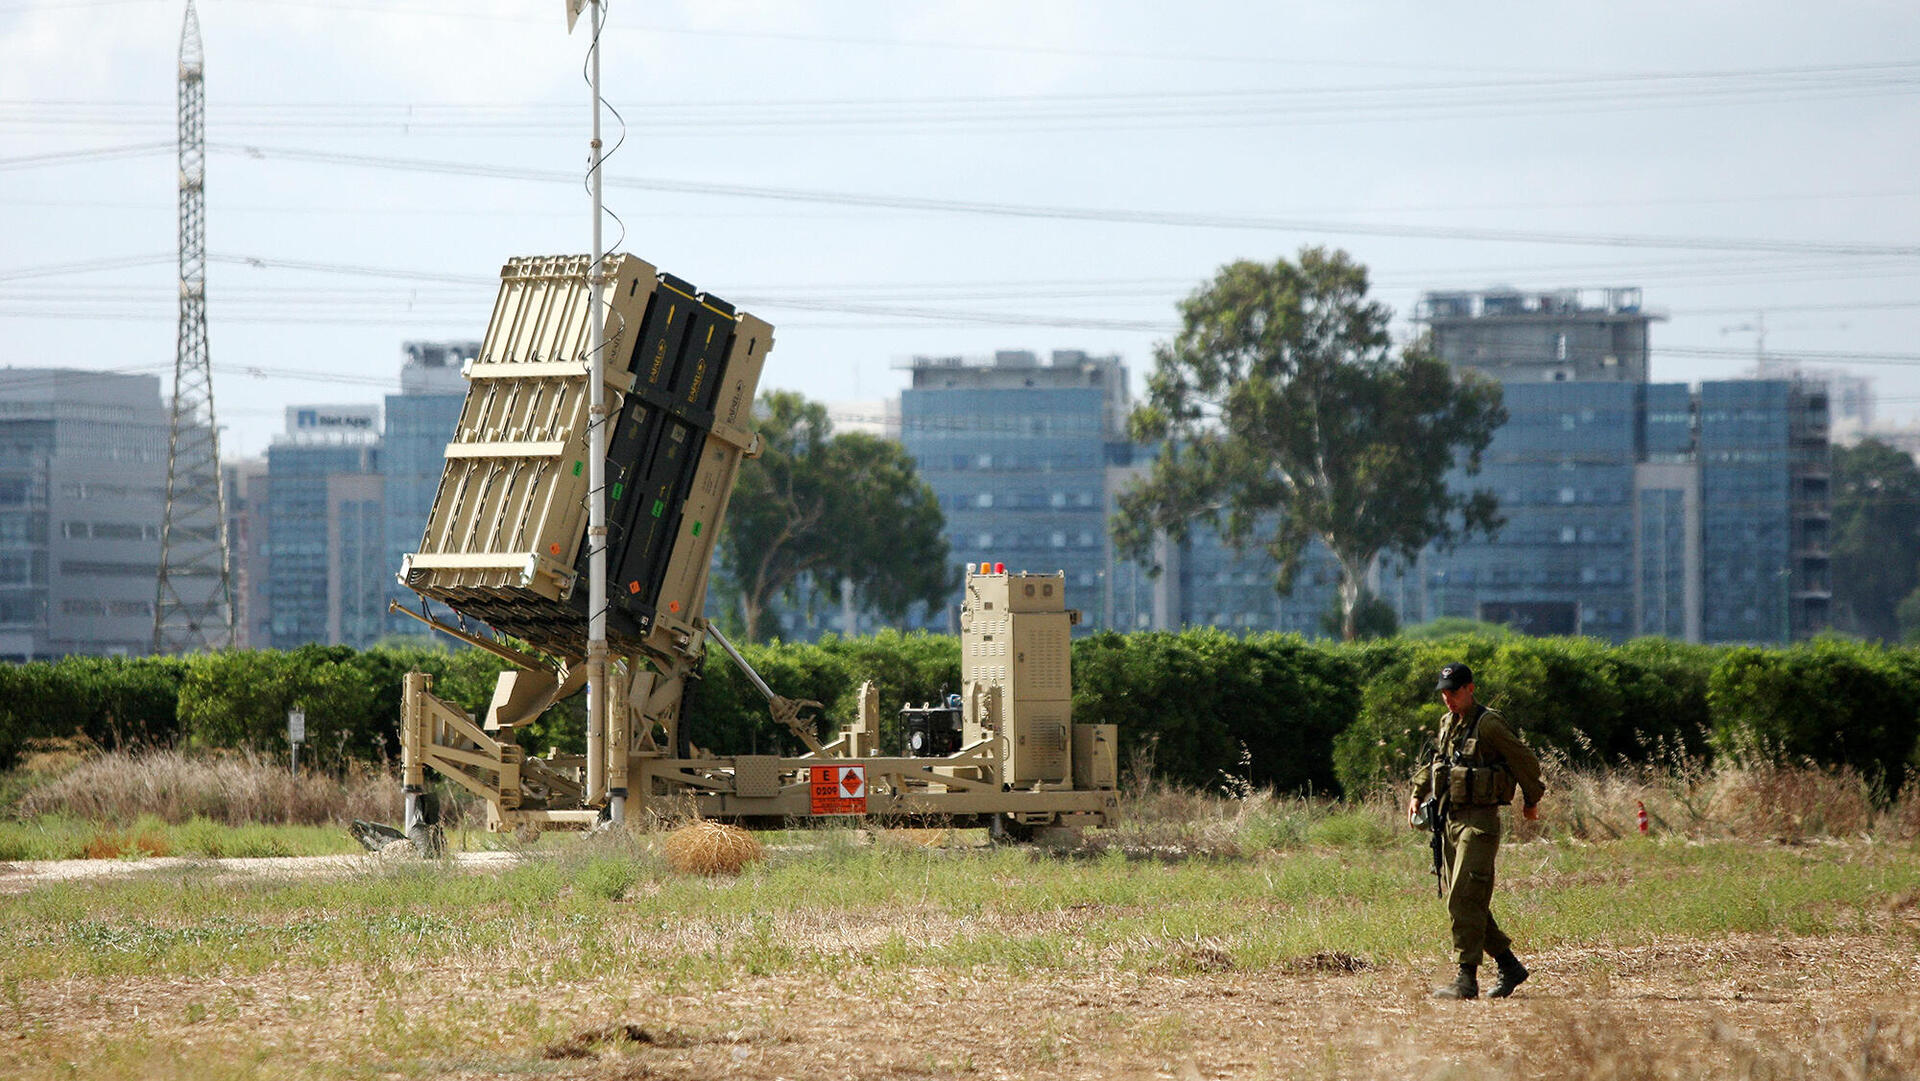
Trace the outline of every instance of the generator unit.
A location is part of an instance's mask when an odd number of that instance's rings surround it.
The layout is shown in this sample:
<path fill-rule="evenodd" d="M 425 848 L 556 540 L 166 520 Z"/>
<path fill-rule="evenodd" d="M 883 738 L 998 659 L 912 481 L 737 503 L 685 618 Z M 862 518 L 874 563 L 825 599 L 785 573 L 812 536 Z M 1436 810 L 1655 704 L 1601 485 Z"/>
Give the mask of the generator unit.
<path fill-rule="evenodd" d="M 750 423 L 754 395 L 773 337 L 770 325 L 630 255 L 615 254 L 602 262 L 606 388 L 613 428 L 606 445 L 609 662 L 602 715 L 587 719 L 607 748 L 603 776 L 588 777 L 585 756 L 526 753 L 515 733 L 585 685 L 587 628 L 588 256 L 519 258 L 508 261 L 481 351 L 467 367 L 468 393 L 418 552 L 405 556 L 398 577 L 410 590 L 459 614 L 459 626 L 411 610 L 416 619 L 511 662 L 482 717 L 433 695 L 430 675 L 409 672 L 403 695 L 403 781 L 411 797 L 422 793 L 429 768 L 486 800 L 490 829 L 589 827 L 607 815 L 610 794 L 624 796 L 628 814 L 787 819 L 825 814 L 989 822 L 1009 830 L 1105 824 L 1117 807 L 1114 726 L 1072 724 L 1069 644 L 1078 613 L 1065 608 L 1063 575 L 1008 574 L 1002 565 L 968 566 L 962 608 L 962 689 L 942 704 L 905 708 L 909 753 L 892 757 L 879 751 L 880 705 L 871 682 L 861 688 L 858 713 L 826 744 L 815 733 L 820 704 L 786 698 L 770 688 L 703 614 L 708 572 L 740 463 L 759 451 Z M 711 641 L 718 643 L 767 699 L 772 714 L 807 750 L 798 756 L 727 754 L 692 747 L 682 711 Z M 522 642 L 532 651 L 465 623 L 468 618 Z"/>
<path fill-rule="evenodd" d="M 1071 726 L 1070 627 L 1079 622 L 1079 611 L 1069 611 L 1064 604 L 1064 574 L 969 574 L 961 611 L 962 673 L 965 742 L 997 741 L 1005 765 L 1004 782 L 1010 786 L 1037 790 L 1071 784 Z"/>
<path fill-rule="evenodd" d="M 904 705 L 900 710 L 908 754 L 915 756 L 943 756 L 956 752 L 962 744 L 963 714 L 960 694 L 946 695 L 941 704 Z"/>

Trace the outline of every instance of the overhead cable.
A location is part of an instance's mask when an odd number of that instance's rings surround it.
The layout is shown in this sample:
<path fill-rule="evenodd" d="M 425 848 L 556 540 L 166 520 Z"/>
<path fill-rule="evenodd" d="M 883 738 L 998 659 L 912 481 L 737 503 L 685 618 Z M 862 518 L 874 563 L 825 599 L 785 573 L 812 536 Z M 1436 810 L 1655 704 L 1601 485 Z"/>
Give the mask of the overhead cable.
<path fill-rule="evenodd" d="M 1681 249 L 1708 251 L 1908 257 L 1920 255 L 1920 244 L 1804 241 L 1692 236 L 1656 236 L 1625 234 L 1576 234 L 1545 231 L 1327 221 L 1007 203 L 672 180 L 661 178 L 608 177 L 606 184 L 650 191 L 913 211 L 1021 218 L 1263 231 L 1383 236 L 1407 239 L 1459 240 L 1594 247 Z M 541 182 L 577 182 L 575 175 L 550 170 L 246 145 L 214 144 L 212 150 L 255 157 L 393 170 Z"/>

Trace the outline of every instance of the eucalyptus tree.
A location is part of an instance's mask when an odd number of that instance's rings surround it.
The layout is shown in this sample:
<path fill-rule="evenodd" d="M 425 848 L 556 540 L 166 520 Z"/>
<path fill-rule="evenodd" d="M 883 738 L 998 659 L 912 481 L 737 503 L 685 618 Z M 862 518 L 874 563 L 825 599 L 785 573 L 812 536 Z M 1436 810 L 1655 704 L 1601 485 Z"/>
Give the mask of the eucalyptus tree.
<path fill-rule="evenodd" d="M 1262 550 L 1276 562 L 1276 591 L 1290 593 L 1310 542 L 1319 540 L 1340 564 L 1341 636 L 1354 639 L 1367 573 L 1382 553 L 1410 560 L 1429 543 L 1448 544 L 1475 530 L 1490 535 L 1502 524 L 1490 491 L 1457 492 L 1447 484 L 1450 471 L 1476 475 L 1493 433 L 1506 419 L 1498 383 L 1469 374 L 1458 376 L 1421 344 L 1395 351 L 1389 336 L 1390 309 L 1368 298 L 1367 271 L 1342 252 L 1308 247 L 1295 262 L 1234 262 L 1180 304 L 1181 331 L 1157 349 L 1147 398 L 1129 418 L 1135 439 L 1160 445 L 1148 472 L 1121 496 L 1112 529 L 1117 546 L 1126 556 L 1150 560 L 1156 532 L 1184 540 L 1195 521 L 1211 522 L 1236 548 Z"/>

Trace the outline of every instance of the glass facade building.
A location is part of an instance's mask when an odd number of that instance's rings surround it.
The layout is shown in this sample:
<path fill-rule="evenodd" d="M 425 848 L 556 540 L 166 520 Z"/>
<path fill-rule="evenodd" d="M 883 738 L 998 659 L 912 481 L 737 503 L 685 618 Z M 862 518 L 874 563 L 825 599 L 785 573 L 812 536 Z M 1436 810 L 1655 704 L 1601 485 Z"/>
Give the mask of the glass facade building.
<path fill-rule="evenodd" d="M 444 471 L 446 445 L 454 439 L 468 384 L 462 376 L 463 364 L 478 354 L 480 342 L 406 342 L 401 393 L 385 398 L 385 426 L 381 457 L 384 480 L 384 588 L 388 597 L 418 611 L 423 601 L 396 579 L 403 556 L 418 549 Z M 425 625 L 398 613 L 386 616 L 388 634 L 413 635 L 431 633 Z M 452 614 L 436 606 L 434 614 L 443 619 Z"/>
<path fill-rule="evenodd" d="M 1501 380 L 1510 420 L 1494 435 L 1479 476 L 1454 481 L 1494 491 L 1507 522 L 1496 537 L 1422 555 L 1417 604 L 1402 604 L 1403 621 L 1453 615 L 1504 623 L 1535 633 L 1578 633 L 1619 641 L 1641 634 L 1712 642 L 1779 642 L 1806 638 L 1828 626 L 1827 536 L 1829 439 L 1827 393 L 1820 385 L 1789 379 L 1709 382 L 1699 386 L 1647 383 L 1646 324 L 1659 317 L 1641 309 L 1638 289 L 1430 295 L 1421 303 L 1438 353 L 1456 368 Z"/>
<path fill-rule="evenodd" d="M 386 567 L 384 537 L 385 510 L 378 438 L 344 442 L 303 442 L 290 439 L 271 445 L 267 454 L 265 558 L 268 641 L 261 644 L 284 650 L 313 642 L 365 647 L 381 637 L 386 627 Z"/>
<path fill-rule="evenodd" d="M 1708 641 L 1776 641 L 1802 638 L 1828 626 L 1830 599 L 1826 554 L 1827 462 L 1826 393 L 1789 380 L 1703 383 L 1698 404 L 1706 603 L 1705 632 Z"/>
<path fill-rule="evenodd" d="M 387 611 L 392 599 L 418 609 L 419 599 L 395 580 L 403 554 L 417 549 L 444 470 L 445 448 L 453 437 L 465 397 L 464 362 L 478 352 L 479 342 L 406 342 L 399 394 L 386 396 L 384 406 L 310 406 L 289 408 L 287 431 L 269 448 L 264 476 L 247 477 L 247 536 L 255 543 L 248 564 L 251 645 L 290 648 L 312 642 L 366 647 L 389 635 L 419 636 L 430 632 L 417 621 Z"/>
<path fill-rule="evenodd" d="M 74 654 L 137 655 L 150 651 L 166 479 L 169 420 L 158 377 L 61 369 L 0 368 L 0 661 L 26 661 Z"/>
<path fill-rule="evenodd" d="M 1274 630 L 1317 636 L 1326 634 L 1326 621 L 1338 600 L 1339 564 L 1319 542 L 1310 543 L 1290 592 L 1284 596 L 1275 591 L 1276 565 L 1259 549 L 1243 552 L 1228 544 L 1211 525 L 1196 525 L 1166 572 L 1177 587 L 1168 593 L 1163 625 L 1173 628 L 1188 626 L 1215 626 L 1239 632 Z"/>
<path fill-rule="evenodd" d="M 911 362 L 912 384 L 900 397 L 901 437 L 921 475 L 938 494 L 955 562 L 1004 562 L 1010 570 L 1065 571 L 1071 604 L 1083 611 L 1082 629 L 1169 629 L 1192 625 L 1216 625 L 1243 631 L 1280 629 L 1315 634 L 1334 599 L 1338 565 L 1317 544 L 1310 552 L 1291 596 L 1275 593 L 1273 562 L 1257 551 L 1244 555 L 1224 543 L 1213 528 L 1198 524 L 1185 542 L 1161 544 L 1155 560 L 1162 573 L 1115 556 L 1108 527 L 1122 489 L 1145 469 L 1155 450 L 1130 443 L 1125 422 L 1131 407 L 1126 370 L 1117 356 L 1095 357 L 1079 351 L 1055 351 L 1045 364 L 1032 352 L 1004 351 L 990 358 L 917 357 Z"/>
<path fill-rule="evenodd" d="M 1474 538 L 1445 553 L 1431 553 L 1424 561 L 1428 617 L 1488 618 L 1533 633 L 1577 633 L 1619 639 L 1635 634 L 1635 586 L 1632 568 L 1635 474 L 1641 455 L 1638 437 L 1643 385 L 1617 382 L 1508 383 L 1504 400 L 1510 418 L 1493 436 L 1478 476 L 1455 475 L 1450 481 L 1456 489 L 1486 489 L 1496 494 L 1505 523 L 1492 539 Z"/>
<path fill-rule="evenodd" d="M 1128 466 L 1133 449 L 1122 434 L 1129 406 L 1126 371 L 1117 357 L 1095 357 L 1078 351 L 1055 351 L 1044 366 L 1031 351 L 1002 351 L 992 358 L 916 357 L 909 363 L 913 383 L 901 393 L 901 439 L 921 475 L 938 497 L 954 562 L 1004 563 L 1010 571 L 1065 572 L 1070 604 L 1085 613 L 1081 629 L 1136 625 L 1137 614 L 1117 608 L 1140 594 L 1134 582 L 1115 589 L 1107 521 L 1111 512 L 1108 469 Z M 936 629 L 946 629 L 946 618 L 928 620 Z"/>

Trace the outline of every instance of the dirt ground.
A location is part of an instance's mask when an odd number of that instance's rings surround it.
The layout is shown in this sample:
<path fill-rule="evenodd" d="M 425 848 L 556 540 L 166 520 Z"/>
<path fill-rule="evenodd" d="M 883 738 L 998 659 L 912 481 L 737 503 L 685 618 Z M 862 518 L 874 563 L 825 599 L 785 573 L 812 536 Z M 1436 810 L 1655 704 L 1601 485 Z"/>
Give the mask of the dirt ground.
<path fill-rule="evenodd" d="M 79 1062 L 135 1033 L 149 1050 L 142 1073 L 201 1076 L 191 1063 L 226 1062 L 247 1076 L 331 1075 L 456 1078 L 1123 1078 L 1848 1078 L 1886 1080 L 1920 1077 L 1920 947 L 1911 935 L 1889 939 L 1729 939 L 1532 955 L 1533 977 L 1511 1001 L 1450 1003 L 1425 996 L 1446 967 L 1375 966 L 1337 953 L 1301 959 L 1284 971 L 1238 972 L 1228 956 L 1203 960 L 1201 975 L 1123 973 L 1096 979 L 1030 978 L 997 967 L 974 976 L 854 968 L 842 975 L 747 976 L 728 989 L 674 989 L 636 972 L 631 980 L 520 985 L 499 975 L 425 967 L 376 973 L 345 965 L 316 982 L 308 972 L 213 980 L 69 978 L 6 1004 L 0 1074 L 67 1076 L 60 1063 L 23 1061 L 51 1051 Z"/>
<path fill-rule="evenodd" d="M 179 857 L 156 857 L 120 860 L 75 860 L 0 862 L 0 894 L 19 894 L 49 883 L 167 875 L 187 868 L 218 874 L 272 878 L 325 878 L 359 874 L 380 860 L 377 856 L 356 853 L 340 855 L 214 859 Z M 454 854 L 451 858 L 457 866 L 474 870 L 509 866 L 521 857 L 503 850 Z"/>
<path fill-rule="evenodd" d="M 1175 970 L 1074 977 L 985 963 L 968 972 L 871 967 L 749 974 L 721 989 L 676 985 L 658 972 L 579 982 L 530 971 L 485 971 L 400 957 L 352 961 L 318 973 L 302 968 L 205 978 L 70 976 L 0 989 L 0 1077 L 349 1077 L 662 1079 L 1103 1078 L 1607 1079 L 1786 1078 L 1920 1081 L 1920 906 L 1897 904 L 1877 934 L 1839 938 L 1736 936 L 1622 948 L 1521 952 L 1535 973 L 1512 1000 L 1457 1003 L 1430 999 L 1429 988 L 1452 975 L 1442 955 L 1418 966 L 1325 952 L 1249 972 L 1222 951 L 1201 951 Z M 184 860 L 0 864 L 0 893 L 76 878 L 164 873 Z M 326 876 L 363 871 L 375 857 L 192 862 L 228 875 Z M 941 933 L 880 912 L 871 926 L 844 929 L 848 942 L 900 932 Z M 515 857 L 487 852 L 460 857 L 476 870 Z"/>

